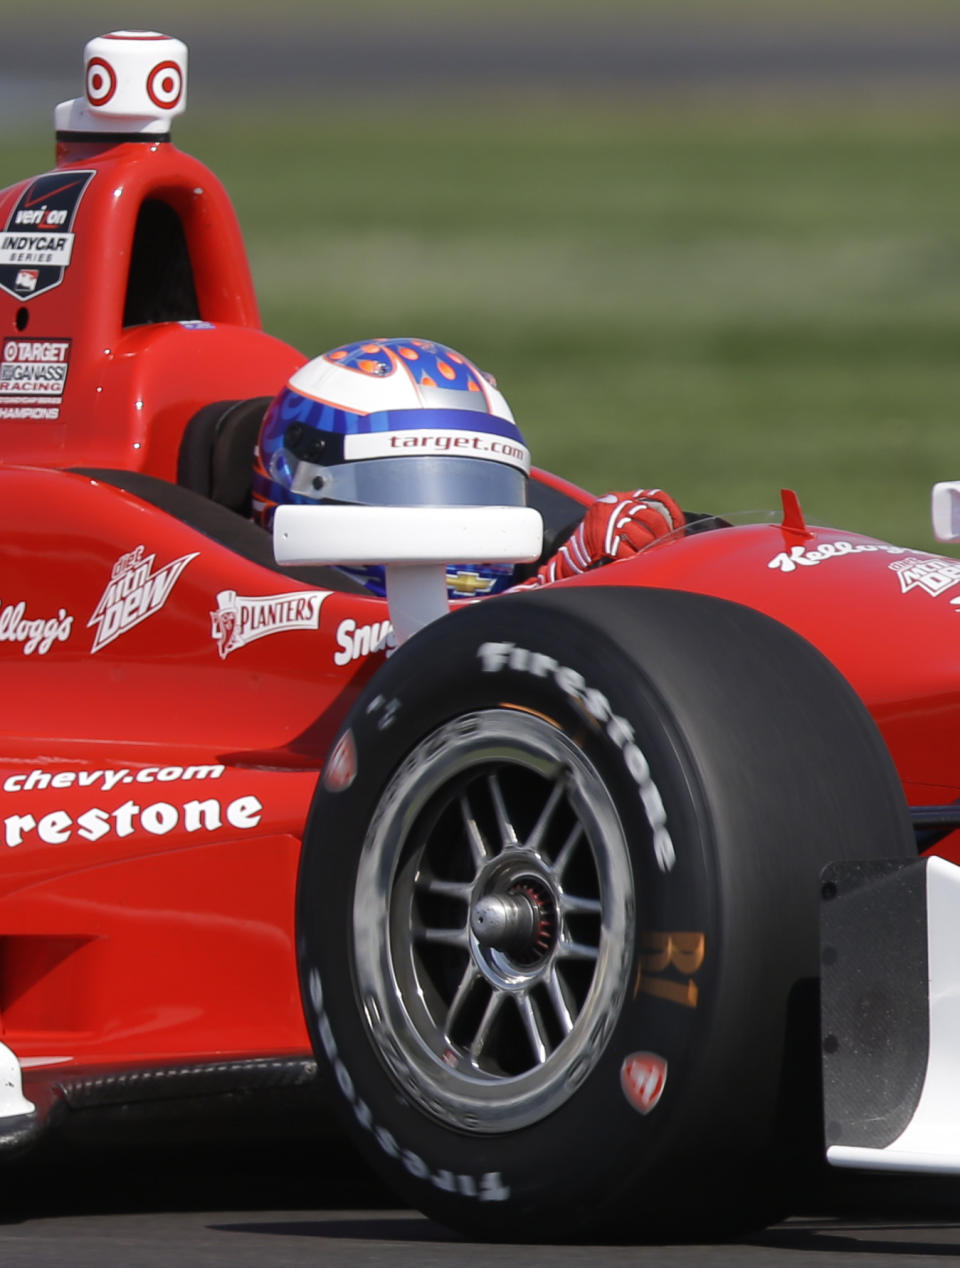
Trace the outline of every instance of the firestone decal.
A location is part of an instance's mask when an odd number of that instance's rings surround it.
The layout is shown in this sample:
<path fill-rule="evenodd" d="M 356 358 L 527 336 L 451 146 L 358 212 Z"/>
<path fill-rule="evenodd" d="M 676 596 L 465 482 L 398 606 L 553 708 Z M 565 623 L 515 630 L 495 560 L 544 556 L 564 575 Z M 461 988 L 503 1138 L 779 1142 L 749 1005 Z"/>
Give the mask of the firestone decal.
<path fill-rule="evenodd" d="M 76 836 L 88 842 L 95 842 L 112 833 L 118 839 L 130 837 L 139 830 L 153 836 L 164 836 L 178 827 L 189 833 L 200 831 L 212 832 L 226 825 L 243 832 L 258 827 L 264 807 L 257 797 L 248 795 L 236 798 L 223 807 L 218 799 L 195 800 L 178 805 L 162 801 L 143 807 L 130 800 L 113 809 L 94 806 L 74 816 L 62 809 L 49 811 L 38 818 L 30 813 L 7 816 L 3 821 L 5 845 L 13 849 L 35 834 L 41 843 L 53 845 L 68 844 Z"/>
<path fill-rule="evenodd" d="M 21 643 L 23 655 L 30 655 L 35 651 L 40 655 L 45 655 L 56 642 L 67 642 L 70 636 L 74 618 L 61 607 L 55 617 L 32 619 L 27 616 L 25 603 L 21 601 L 13 605 L 0 606 L 0 641 Z"/>
<path fill-rule="evenodd" d="M 909 557 L 888 565 L 898 576 L 903 594 L 915 588 L 922 588 L 931 596 L 936 597 L 960 582 L 960 561 L 954 561 L 935 556 Z"/>
<path fill-rule="evenodd" d="M 267 596 L 242 596 L 230 589 L 217 594 L 218 609 L 210 614 L 212 623 L 211 636 L 217 643 L 220 656 L 223 660 L 232 652 L 260 638 L 285 631 L 319 629 L 321 605 L 331 592 L 314 590 Z"/>
<path fill-rule="evenodd" d="M 589 686 L 579 672 L 563 666 L 550 656 L 508 643 L 486 642 L 476 650 L 484 672 L 514 671 L 526 673 L 542 679 L 550 678 L 561 691 L 583 708 L 596 722 L 605 727 L 606 734 L 619 749 L 629 773 L 636 783 L 653 836 L 654 851 L 658 867 L 664 872 L 672 870 L 676 861 L 675 848 L 667 827 L 666 812 L 659 792 L 652 779 L 646 758 L 635 741 L 633 727 L 626 719 L 614 713 L 606 696 L 595 688 Z"/>
<path fill-rule="evenodd" d="M 824 542 L 815 548 L 810 550 L 801 546 L 793 546 L 789 552 L 782 552 L 773 557 L 768 563 L 769 568 L 787 573 L 793 572 L 799 567 L 813 566 L 828 560 L 846 557 L 854 554 L 880 552 L 897 555 L 906 554 L 908 548 L 881 543 L 863 543 L 846 540 L 838 540 L 833 542 Z"/>
<path fill-rule="evenodd" d="M 658 1055 L 650 1052 L 637 1052 L 627 1057 L 622 1064 L 620 1074 L 621 1087 L 629 1104 L 638 1112 L 644 1115 L 648 1114 L 655 1108 L 662 1096 L 666 1082 L 668 1065 L 665 1059 Z"/>
<path fill-rule="evenodd" d="M 87 626 L 97 628 L 91 650 L 93 654 L 163 608 L 177 580 L 186 566 L 200 553 L 195 551 L 169 563 L 153 572 L 155 554 L 145 555 L 145 547 L 142 544 L 116 561 L 111 572 L 111 579 L 99 600 Z"/>

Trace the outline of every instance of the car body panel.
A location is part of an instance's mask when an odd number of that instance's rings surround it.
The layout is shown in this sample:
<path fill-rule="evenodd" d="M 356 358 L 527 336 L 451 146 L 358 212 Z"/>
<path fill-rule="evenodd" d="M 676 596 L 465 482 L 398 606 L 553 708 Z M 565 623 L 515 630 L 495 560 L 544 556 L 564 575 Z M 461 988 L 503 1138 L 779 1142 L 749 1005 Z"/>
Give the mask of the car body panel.
<path fill-rule="evenodd" d="M 960 604 L 960 562 L 933 553 L 893 545 L 858 533 L 815 527 L 803 537 L 776 524 L 751 524 L 675 537 L 641 553 L 637 558 L 587 575 L 581 585 L 610 584 L 614 575 L 626 585 L 650 585 L 691 590 L 743 603 L 787 624 L 819 648 L 848 679 L 869 708 L 891 750 L 910 802 L 950 801 L 960 797 L 960 755 L 958 751 L 958 709 L 960 705 Z M 936 851 L 953 858 L 955 845 L 939 844 Z"/>
<path fill-rule="evenodd" d="M 224 189 L 208 169 L 161 137 L 60 135 L 55 168 L 0 192 L 0 324 L 0 690 L 0 1085 L 17 1066 L 40 1123 L 50 1108 L 82 1083 L 86 1103 L 143 1097 L 166 1077 L 190 1069 L 218 1077 L 217 1089 L 253 1086 L 267 1062 L 291 1063 L 294 1079 L 309 1078 L 310 1051 L 297 983 L 294 913 L 299 854 L 313 796 L 342 720 L 392 647 L 387 605 L 328 572 L 322 580 L 277 568 L 264 551 L 243 546 L 240 515 L 218 507 L 238 528 L 218 535 L 197 511 L 205 497 L 175 486 L 187 427 L 209 406 L 275 395 L 305 355 L 262 332 L 239 227 Z M 789 499 L 782 522 L 678 534 L 634 558 L 559 584 L 588 590 L 595 585 L 692 590 L 755 607 L 805 635 L 848 677 L 880 725 L 912 802 L 950 802 L 960 797 L 957 728 L 960 675 L 960 564 L 831 529 L 808 529 Z M 591 496 L 558 477 L 534 470 L 534 490 L 561 532 Z M 0 1096 L 0 1144 L 23 1142 L 22 1100 Z M 179 294 L 153 294 L 155 256 L 182 280 Z M 954 832 L 932 848 L 955 858 Z"/>

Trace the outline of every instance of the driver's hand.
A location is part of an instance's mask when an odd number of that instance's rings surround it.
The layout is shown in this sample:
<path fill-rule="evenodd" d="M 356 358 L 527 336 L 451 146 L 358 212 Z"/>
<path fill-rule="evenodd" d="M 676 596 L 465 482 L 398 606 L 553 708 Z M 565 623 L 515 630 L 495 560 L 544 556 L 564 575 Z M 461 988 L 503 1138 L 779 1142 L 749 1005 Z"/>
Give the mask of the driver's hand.
<path fill-rule="evenodd" d="M 674 499 L 660 489 L 641 489 L 630 492 L 614 492 L 601 497 L 590 506 L 576 531 L 539 571 L 536 578 L 536 584 L 567 578 L 604 564 L 629 557 L 654 540 L 685 524 L 684 514 Z"/>

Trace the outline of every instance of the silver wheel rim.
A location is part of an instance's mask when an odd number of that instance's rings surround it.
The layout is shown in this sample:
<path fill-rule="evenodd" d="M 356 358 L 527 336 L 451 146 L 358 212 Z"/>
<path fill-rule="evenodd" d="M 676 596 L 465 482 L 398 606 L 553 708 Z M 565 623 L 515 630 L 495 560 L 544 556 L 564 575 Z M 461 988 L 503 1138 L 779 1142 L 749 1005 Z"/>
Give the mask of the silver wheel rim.
<path fill-rule="evenodd" d="M 600 1057 L 624 1000 L 629 978 L 635 906 L 633 876 L 624 832 L 610 795 L 593 763 L 560 729 L 540 716 L 518 710 L 498 709 L 456 718 L 422 741 L 393 776 L 368 831 L 360 859 L 353 915 L 353 940 L 358 989 L 373 1045 L 402 1090 L 437 1120 L 478 1133 L 513 1130 L 547 1117 L 576 1091 Z"/>

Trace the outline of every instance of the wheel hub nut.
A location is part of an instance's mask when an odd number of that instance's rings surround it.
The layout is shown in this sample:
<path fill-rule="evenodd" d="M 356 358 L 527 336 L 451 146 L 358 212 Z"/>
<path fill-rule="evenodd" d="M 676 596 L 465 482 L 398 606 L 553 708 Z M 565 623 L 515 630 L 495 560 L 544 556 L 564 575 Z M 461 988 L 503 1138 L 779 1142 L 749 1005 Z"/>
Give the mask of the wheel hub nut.
<path fill-rule="evenodd" d="M 483 946 L 508 953 L 519 953 L 529 949 L 538 932 L 541 914 L 537 905 L 524 891 L 511 893 L 487 895 L 476 902 L 470 916 L 471 929 L 478 942 Z"/>

